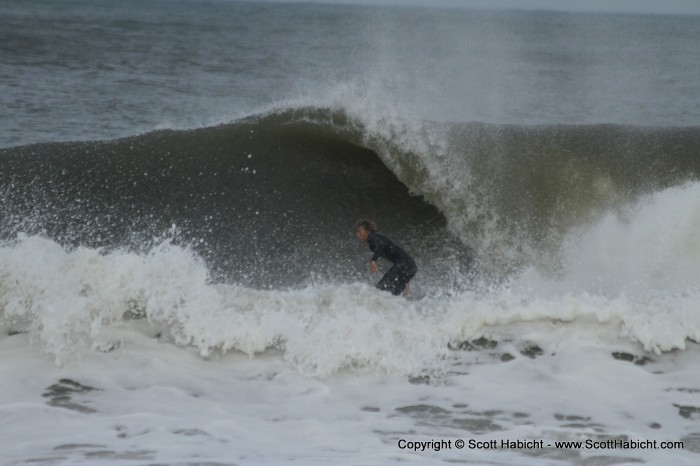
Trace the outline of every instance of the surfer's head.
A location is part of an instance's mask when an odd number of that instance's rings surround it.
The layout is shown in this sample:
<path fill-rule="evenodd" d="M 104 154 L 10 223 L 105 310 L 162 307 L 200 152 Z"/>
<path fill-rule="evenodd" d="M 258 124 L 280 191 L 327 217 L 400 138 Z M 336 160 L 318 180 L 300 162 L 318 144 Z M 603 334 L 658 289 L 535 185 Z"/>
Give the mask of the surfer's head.
<path fill-rule="evenodd" d="M 370 234 L 376 232 L 378 228 L 377 227 L 376 223 L 372 221 L 367 219 L 359 220 L 356 225 L 357 229 L 357 236 L 361 241 L 366 242 Z"/>

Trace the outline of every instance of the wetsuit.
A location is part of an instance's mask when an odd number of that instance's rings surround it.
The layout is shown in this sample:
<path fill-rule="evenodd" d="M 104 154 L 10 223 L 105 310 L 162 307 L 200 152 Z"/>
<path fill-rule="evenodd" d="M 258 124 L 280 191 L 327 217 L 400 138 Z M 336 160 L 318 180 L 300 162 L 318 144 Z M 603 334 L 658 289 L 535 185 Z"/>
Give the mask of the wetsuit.
<path fill-rule="evenodd" d="M 377 289 L 389 291 L 395 295 L 401 294 L 410 281 L 415 275 L 417 271 L 417 267 L 412 257 L 387 237 L 379 232 L 373 232 L 368 237 L 367 241 L 370 249 L 373 253 L 371 261 L 375 261 L 380 257 L 388 260 L 394 264 L 377 284 Z"/>

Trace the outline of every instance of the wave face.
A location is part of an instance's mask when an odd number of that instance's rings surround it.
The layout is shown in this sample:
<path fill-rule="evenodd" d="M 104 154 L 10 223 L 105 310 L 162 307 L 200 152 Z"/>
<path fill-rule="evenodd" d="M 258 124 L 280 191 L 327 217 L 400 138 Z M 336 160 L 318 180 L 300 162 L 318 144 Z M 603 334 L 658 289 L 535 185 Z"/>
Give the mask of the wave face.
<path fill-rule="evenodd" d="M 412 194 L 382 163 L 375 152 L 360 146 L 331 126 L 307 122 L 295 112 L 280 112 L 213 128 L 185 131 L 163 131 L 110 142 L 86 142 L 33 145 L 2 151 L 0 162 L 4 178 L 2 189 L 2 236 L 9 239 L 17 232 L 45 235 L 65 245 L 146 250 L 155 242 L 167 237 L 179 244 L 189 244 L 205 259 L 217 279 L 260 287 L 297 285 L 326 276 L 352 280 L 367 260 L 354 237 L 354 223 L 361 215 L 377 218 L 386 230 L 396 232 L 411 249 L 420 250 L 420 243 L 444 230 L 444 217 L 434 208 Z"/>
<path fill-rule="evenodd" d="M 383 230 L 398 238 L 417 258 L 433 288 L 452 287 L 475 266 L 475 249 L 483 269 L 503 275 L 534 264 L 555 270 L 560 264 L 562 242 L 567 233 L 612 211 L 621 213 L 639 198 L 699 177 L 700 128 L 647 128 L 606 125 L 580 126 L 532 126 L 367 121 L 341 109 L 307 108 L 276 110 L 222 126 L 184 131 L 166 130 L 114 141 L 37 144 L 0 151 L 2 211 L 1 236 L 11 240 L 18 232 L 44 235 L 64 245 L 145 251 L 165 238 L 190 247 L 205 260 L 216 280 L 256 287 L 300 286 L 318 280 L 349 283 L 364 276 L 365 249 L 353 238 L 353 223 L 359 217 L 377 218 Z"/>
<path fill-rule="evenodd" d="M 700 174 L 700 128 L 649 128 L 608 125 L 548 126 L 499 126 L 474 124 L 454 127 L 451 134 L 450 153 L 452 159 L 463 160 L 463 172 L 468 173 L 470 182 L 457 184 L 461 189 L 448 191 L 447 197 L 442 195 L 443 187 L 435 202 L 447 215 L 458 234 L 474 244 L 493 264 L 510 269 L 533 263 L 555 268 L 560 255 L 562 240 L 575 228 L 595 222 L 602 216 L 612 212 L 622 215 L 641 198 L 697 178 Z M 455 185 L 455 181 L 445 181 L 444 185 Z"/>

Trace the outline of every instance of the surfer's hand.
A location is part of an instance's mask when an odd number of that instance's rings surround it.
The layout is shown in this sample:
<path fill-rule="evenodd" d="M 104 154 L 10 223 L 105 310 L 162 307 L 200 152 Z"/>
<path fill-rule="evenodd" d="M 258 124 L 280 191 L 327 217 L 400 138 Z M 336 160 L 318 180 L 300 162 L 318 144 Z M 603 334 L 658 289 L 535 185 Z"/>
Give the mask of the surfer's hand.
<path fill-rule="evenodd" d="M 370 261 L 369 266 L 370 272 L 373 273 L 377 273 L 378 269 L 377 264 L 375 261 Z"/>

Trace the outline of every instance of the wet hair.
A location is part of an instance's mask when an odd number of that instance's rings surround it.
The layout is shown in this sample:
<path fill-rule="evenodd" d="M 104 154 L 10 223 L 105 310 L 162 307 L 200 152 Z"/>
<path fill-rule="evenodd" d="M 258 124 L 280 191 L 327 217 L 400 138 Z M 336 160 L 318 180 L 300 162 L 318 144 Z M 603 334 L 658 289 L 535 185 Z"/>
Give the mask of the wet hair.
<path fill-rule="evenodd" d="M 375 232 L 379 229 L 378 228 L 375 222 L 371 220 L 367 219 L 362 219 L 357 222 L 356 225 L 357 228 L 362 227 L 368 232 L 371 233 Z"/>

